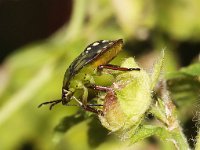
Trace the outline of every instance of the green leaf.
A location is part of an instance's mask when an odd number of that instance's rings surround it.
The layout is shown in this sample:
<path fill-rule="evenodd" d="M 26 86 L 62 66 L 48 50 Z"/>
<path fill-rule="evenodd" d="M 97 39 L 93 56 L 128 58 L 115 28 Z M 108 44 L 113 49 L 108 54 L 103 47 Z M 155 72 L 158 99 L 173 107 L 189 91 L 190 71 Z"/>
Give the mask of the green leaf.
<path fill-rule="evenodd" d="M 158 98 L 156 102 L 156 104 L 152 105 L 150 110 L 150 114 L 151 112 L 154 116 L 155 117 L 159 120 L 165 124 L 167 123 L 167 118 L 165 113 L 165 109 L 163 101 L 159 98 Z"/>
<path fill-rule="evenodd" d="M 138 142 L 139 141 L 143 140 L 148 137 L 155 135 L 159 137 L 163 142 L 172 142 L 177 149 L 185 150 L 189 150 L 188 144 L 187 143 L 185 139 L 182 134 L 181 134 L 179 129 L 170 130 L 164 127 L 155 126 L 149 125 L 140 126 L 142 127 L 138 129 L 138 130 L 131 138 L 131 142 L 134 143 Z"/>
<path fill-rule="evenodd" d="M 131 138 L 131 142 L 134 143 L 138 142 L 139 141 L 143 140 L 148 137 L 155 135 L 159 136 L 162 140 L 165 140 L 169 135 L 169 134 L 165 128 L 163 127 L 154 126 L 150 125 L 144 125 L 143 127 L 142 125 L 140 129 L 139 127 L 139 129 Z"/>
<path fill-rule="evenodd" d="M 188 75 L 195 76 L 200 76 L 200 61 L 199 63 L 195 63 L 187 67 L 182 68 L 180 71 L 182 73 L 184 73 Z"/>
<path fill-rule="evenodd" d="M 178 71 L 174 72 L 169 72 L 171 73 L 166 74 L 166 78 L 168 79 L 179 78 L 188 77 L 186 78 L 191 77 L 199 77 L 200 75 L 200 64 L 199 62 L 197 63 L 191 64 L 190 66 L 182 68 Z"/>

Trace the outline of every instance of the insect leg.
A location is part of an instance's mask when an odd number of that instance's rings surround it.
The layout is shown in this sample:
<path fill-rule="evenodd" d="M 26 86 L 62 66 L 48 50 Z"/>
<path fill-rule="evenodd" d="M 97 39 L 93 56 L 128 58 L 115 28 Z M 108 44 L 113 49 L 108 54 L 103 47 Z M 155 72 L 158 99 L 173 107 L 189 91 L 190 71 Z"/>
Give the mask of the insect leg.
<path fill-rule="evenodd" d="M 103 115 L 103 112 L 101 110 L 97 110 L 97 109 L 90 107 L 93 106 L 98 106 L 98 104 L 93 104 L 95 105 L 89 104 L 87 102 L 88 94 L 88 90 L 84 85 L 83 90 L 84 90 L 82 103 L 81 107 L 82 105 L 82 108 L 88 111 L 101 115 Z"/>
<path fill-rule="evenodd" d="M 112 88 L 108 87 L 101 86 L 93 84 L 89 84 L 91 85 L 87 85 L 87 87 L 95 90 L 102 91 L 106 92 L 112 90 Z"/>
<path fill-rule="evenodd" d="M 103 104 L 87 104 L 87 106 L 96 106 L 94 107 L 99 106 L 103 106 Z"/>
<path fill-rule="evenodd" d="M 87 111 L 89 111 L 97 114 L 103 116 L 104 115 L 102 111 L 100 110 L 98 110 L 89 106 L 90 105 L 84 105 L 81 107 Z"/>
<path fill-rule="evenodd" d="M 95 113 L 99 115 L 103 115 L 103 112 L 101 110 L 97 110 L 97 109 L 90 107 L 93 106 L 100 106 L 102 105 L 94 104 L 84 104 L 74 96 L 72 97 L 78 102 L 81 107 L 87 111 Z"/>
<path fill-rule="evenodd" d="M 88 90 L 84 85 L 83 87 L 83 92 L 82 101 L 83 105 L 87 105 L 88 94 Z"/>
<path fill-rule="evenodd" d="M 140 71 L 140 68 L 130 68 L 122 67 L 115 65 L 109 64 L 105 64 L 107 65 L 99 65 L 97 69 L 97 70 L 101 72 L 103 69 L 117 70 L 120 71 L 131 71 L 135 70 L 136 71 Z"/>

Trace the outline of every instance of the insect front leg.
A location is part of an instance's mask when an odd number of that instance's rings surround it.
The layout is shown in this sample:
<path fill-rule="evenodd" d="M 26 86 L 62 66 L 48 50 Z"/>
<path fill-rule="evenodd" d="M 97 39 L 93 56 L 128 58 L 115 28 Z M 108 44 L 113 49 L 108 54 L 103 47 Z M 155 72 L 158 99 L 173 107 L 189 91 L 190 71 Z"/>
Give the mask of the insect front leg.
<path fill-rule="evenodd" d="M 99 110 L 91 107 L 98 106 L 104 106 L 101 104 L 88 104 L 88 86 L 83 86 L 83 92 L 82 101 L 82 105 L 81 103 L 82 108 L 88 111 L 95 113 L 99 115 L 102 115 L 103 117 L 103 112 L 100 110 Z M 94 85 L 92 83 L 91 88 L 93 87 L 94 89 Z M 96 88 L 100 88 L 100 86 L 99 86 Z"/>
<path fill-rule="evenodd" d="M 83 106 L 83 110 L 84 109 L 87 111 L 89 111 L 97 114 L 103 116 L 104 115 L 102 111 L 91 107 L 90 105 L 85 105 L 87 106 Z"/>
<path fill-rule="evenodd" d="M 88 90 L 84 85 L 83 87 L 83 92 L 82 101 L 83 105 L 87 106 L 85 105 L 87 105 L 88 94 Z"/>
<path fill-rule="evenodd" d="M 140 68 L 130 68 L 122 67 L 115 65 L 109 64 L 105 64 L 107 65 L 99 65 L 97 69 L 98 71 L 99 72 L 100 72 L 104 69 L 116 70 L 121 71 L 131 71 L 135 70 L 136 71 L 140 71 Z"/>
<path fill-rule="evenodd" d="M 96 85 L 94 84 L 89 84 L 91 85 L 87 85 L 87 87 L 95 90 L 106 92 L 112 90 L 112 88 L 103 86 Z"/>
<path fill-rule="evenodd" d="M 83 102 L 77 99 L 77 98 L 73 96 L 73 97 L 79 104 L 84 110 L 97 114 L 103 116 L 103 112 L 101 110 L 97 110 L 97 109 L 90 107 L 93 106 L 101 106 L 103 105 L 95 104 L 87 104 L 81 103 Z"/>
<path fill-rule="evenodd" d="M 79 100 L 77 100 L 75 96 L 73 96 L 77 102 L 81 105 L 82 105 L 86 106 L 87 104 L 88 94 L 88 90 L 86 86 L 85 88 L 85 86 L 81 81 L 77 81 L 76 85 L 76 89 L 84 90 L 83 91 L 82 97 L 81 100 L 81 104 Z"/>

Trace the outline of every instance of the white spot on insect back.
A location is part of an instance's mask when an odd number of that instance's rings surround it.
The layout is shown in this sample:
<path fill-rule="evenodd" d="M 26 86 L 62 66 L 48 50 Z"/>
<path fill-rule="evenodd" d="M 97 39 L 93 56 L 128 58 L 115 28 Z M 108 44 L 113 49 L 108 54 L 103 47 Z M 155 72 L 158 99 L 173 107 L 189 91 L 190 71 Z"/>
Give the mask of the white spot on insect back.
<path fill-rule="evenodd" d="M 96 46 L 99 45 L 99 44 L 100 43 L 96 42 L 92 44 L 94 45 L 92 46 Z"/>
<path fill-rule="evenodd" d="M 104 43 L 108 42 L 108 40 L 103 40 L 102 43 Z"/>
<path fill-rule="evenodd" d="M 98 54 L 101 53 L 102 50 L 98 50 L 97 52 Z"/>
<path fill-rule="evenodd" d="M 89 47 L 85 50 L 91 50 L 91 47 Z"/>
<path fill-rule="evenodd" d="M 106 46 L 103 47 L 104 49 L 108 47 Z"/>
<path fill-rule="evenodd" d="M 85 52 L 87 55 L 89 51 L 87 50 Z"/>
<path fill-rule="evenodd" d="M 113 42 L 110 42 L 109 45 L 113 44 Z"/>

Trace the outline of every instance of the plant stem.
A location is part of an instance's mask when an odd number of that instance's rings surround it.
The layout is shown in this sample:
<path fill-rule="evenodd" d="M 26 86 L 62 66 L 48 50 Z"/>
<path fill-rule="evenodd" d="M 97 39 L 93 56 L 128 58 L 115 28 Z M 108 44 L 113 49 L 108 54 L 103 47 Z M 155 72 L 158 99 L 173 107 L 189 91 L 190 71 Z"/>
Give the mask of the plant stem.
<path fill-rule="evenodd" d="M 74 0 L 74 3 L 72 15 L 69 23 L 70 24 L 66 23 L 61 30 L 54 35 L 53 36 L 51 39 L 56 42 L 57 44 L 59 40 L 59 44 L 65 43 L 69 40 L 71 41 L 77 38 L 81 33 L 85 18 L 86 14 L 85 15 L 87 6 L 86 8 L 87 1 L 85 0 Z"/>
<path fill-rule="evenodd" d="M 169 93 L 166 86 L 166 82 L 162 80 L 160 89 L 160 95 L 161 99 L 158 99 L 158 101 L 159 105 L 154 106 L 158 108 L 152 110 L 155 110 L 153 111 L 152 111 L 155 117 L 156 117 L 166 125 L 169 133 L 169 136 L 166 138 L 169 140 L 175 145 L 176 149 L 185 150 L 191 149 L 189 147 L 189 145 L 182 131 L 182 129 L 179 123 L 176 112 L 176 109 L 169 95 Z M 160 118 L 164 116 L 166 117 L 162 118 Z M 163 113 L 161 116 L 160 113 Z M 163 136 L 162 134 L 159 136 Z M 156 111 L 157 110 L 159 111 Z"/>

